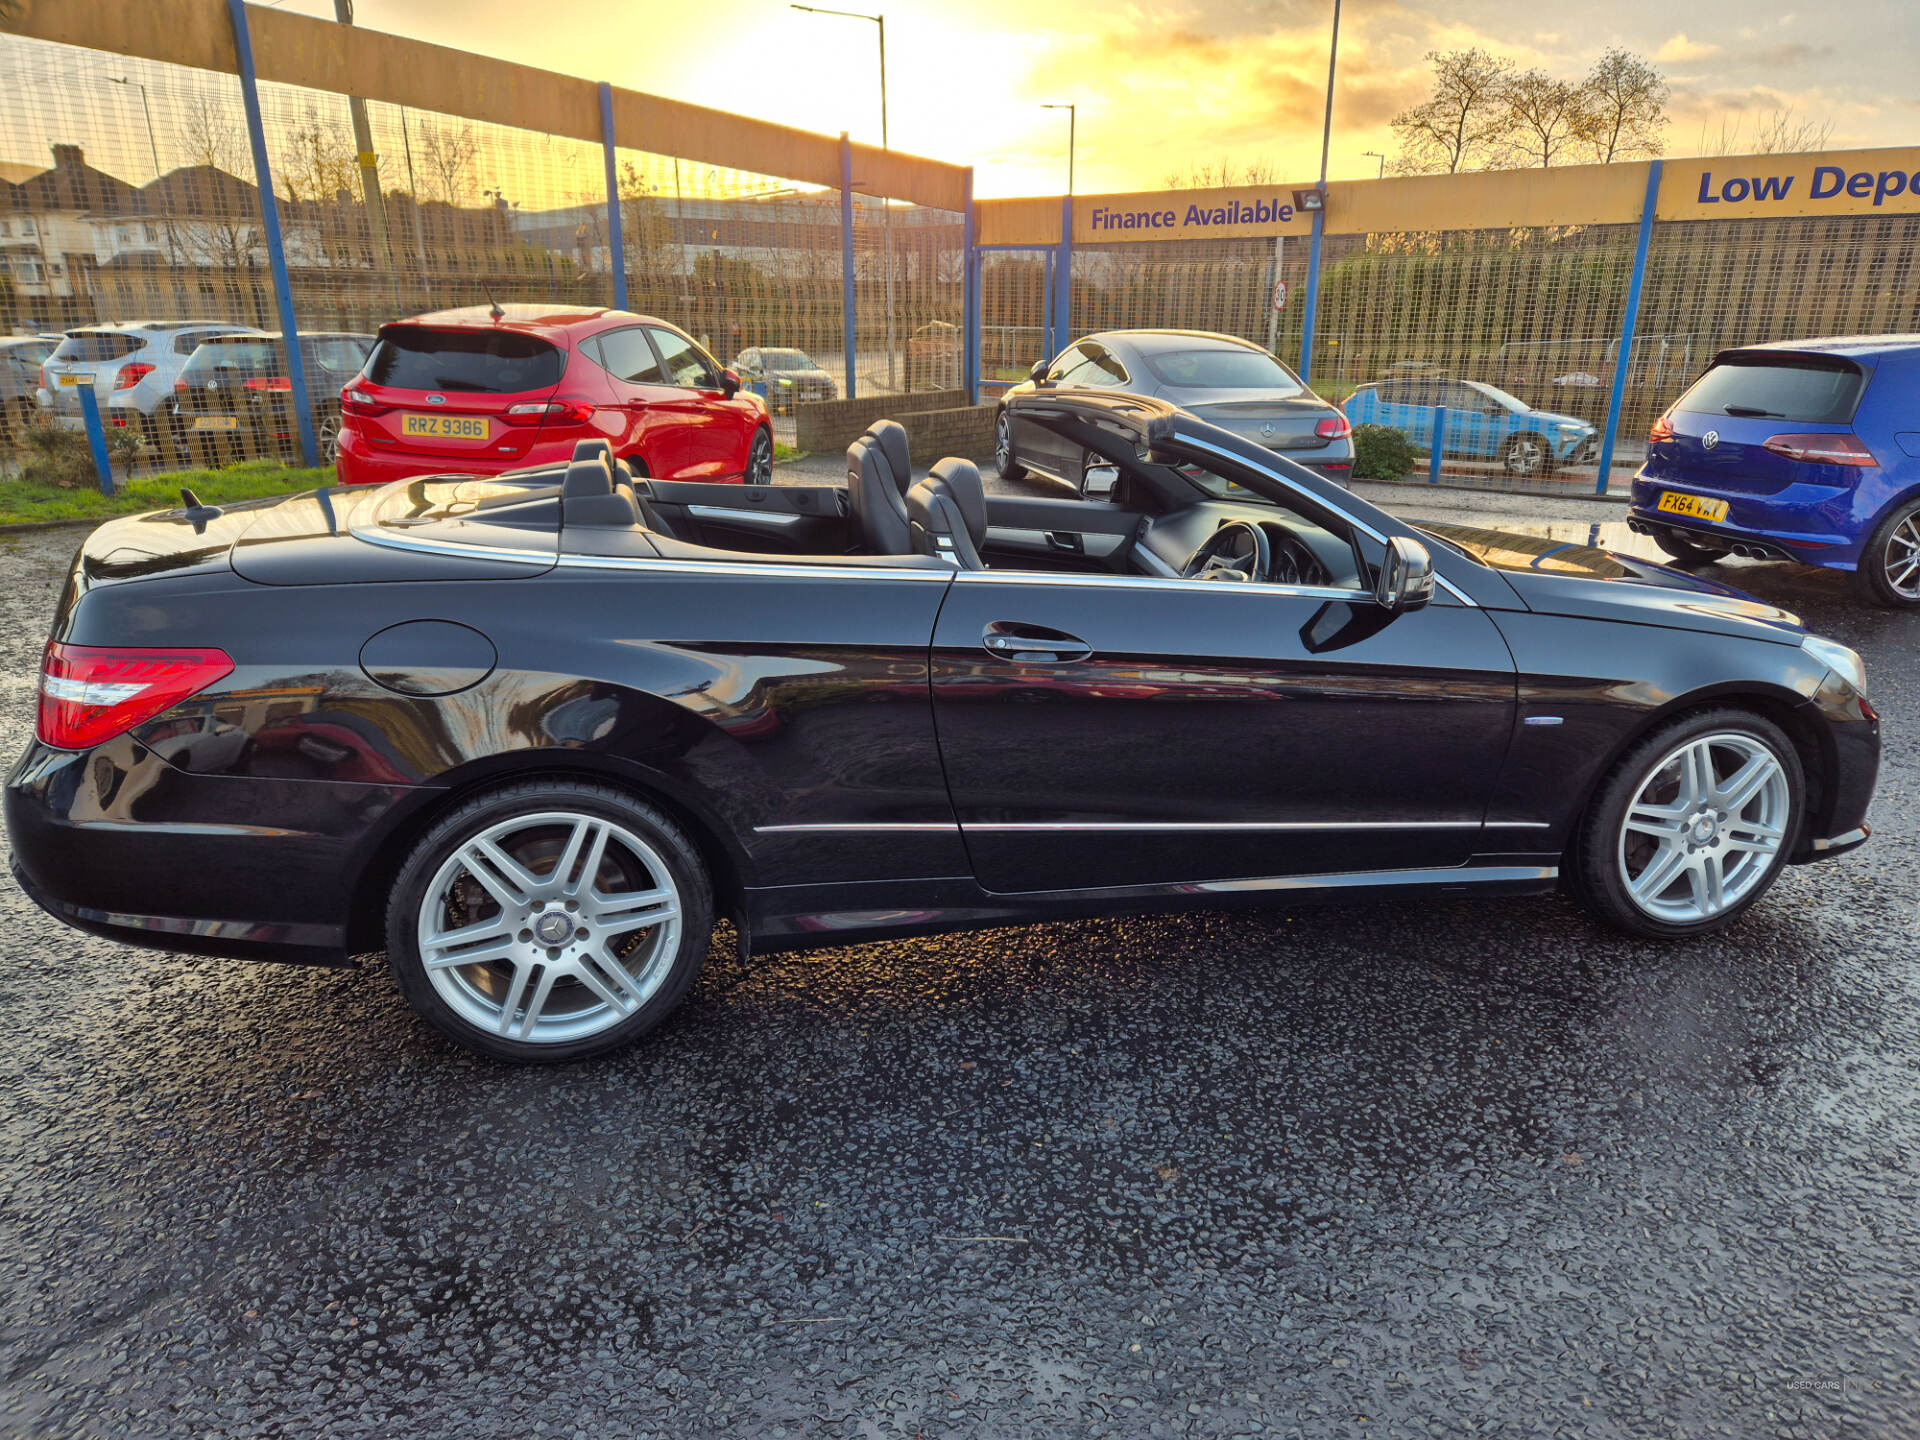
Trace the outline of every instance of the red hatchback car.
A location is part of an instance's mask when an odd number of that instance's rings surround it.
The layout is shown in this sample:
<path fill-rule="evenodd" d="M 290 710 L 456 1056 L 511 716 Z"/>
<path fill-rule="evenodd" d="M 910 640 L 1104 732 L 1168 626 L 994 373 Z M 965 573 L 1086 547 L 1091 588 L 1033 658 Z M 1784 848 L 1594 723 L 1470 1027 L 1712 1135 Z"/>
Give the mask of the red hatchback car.
<path fill-rule="evenodd" d="M 664 322 L 622 311 L 521 305 L 453 309 L 385 325 L 362 373 L 342 390 L 337 473 L 341 484 L 372 484 L 436 473 L 488 474 L 569 460 L 579 440 L 603 438 L 640 473 L 661 479 L 768 484 L 772 481 L 773 441 L 766 407 L 687 334 Z"/>

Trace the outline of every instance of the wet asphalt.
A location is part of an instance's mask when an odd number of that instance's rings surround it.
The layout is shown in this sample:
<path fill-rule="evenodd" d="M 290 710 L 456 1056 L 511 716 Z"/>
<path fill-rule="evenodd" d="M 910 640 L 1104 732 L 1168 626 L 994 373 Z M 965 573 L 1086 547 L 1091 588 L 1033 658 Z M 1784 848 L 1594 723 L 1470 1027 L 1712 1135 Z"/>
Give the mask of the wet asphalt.
<path fill-rule="evenodd" d="M 1736 561 L 1716 571 L 1864 651 L 1888 734 L 1872 843 L 1849 858 L 1794 870 L 1725 937 L 1665 948 L 1606 933 L 1561 899 L 1403 904 L 1061 924 L 767 958 L 742 967 L 719 945 L 687 1006 L 637 1050 L 573 1069 L 517 1070 L 466 1057 L 409 1018 L 377 956 L 346 972 L 175 957 L 65 931 L 0 882 L 0 1435 L 44 1437 L 1207 1436 L 1910 1436 L 1920 1430 L 1920 893 L 1916 893 L 1920 617 L 1862 610 L 1834 577 Z M 0 540 L 0 750 L 15 754 L 29 733 L 35 658 L 76 532 Z M 1576 540 L 1618 507 L 1407 491 L 1387 502 L 1435 518 L 1560 524 Z"/>

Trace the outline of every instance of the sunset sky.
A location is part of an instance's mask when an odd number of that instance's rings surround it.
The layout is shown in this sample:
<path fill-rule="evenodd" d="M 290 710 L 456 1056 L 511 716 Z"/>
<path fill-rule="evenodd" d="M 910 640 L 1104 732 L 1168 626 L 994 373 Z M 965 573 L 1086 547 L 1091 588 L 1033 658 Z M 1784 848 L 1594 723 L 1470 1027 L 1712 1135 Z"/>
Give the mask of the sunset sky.
<path fill-rule="evenodd" d="M 1078 188 L 1083 192 L 1158 187 L 1168 170 L 1196 161 L 1272 159 L 1287 179 L 1310 179 L 1317 168 L 1331 0 L 1195 0 L 1166 4 L 1039 5 L 1032 0 L 836 0 L 840 8 L 887 10 L 891 140 L 895 147 L 975 165 L 979 195 L 1052 194 L 1064 188 L 1067 116 L 1038 108 L 1043 100 L 1079 103 Z M 1833 121 L 1832 146 L 1906 145 L 1920 138 L 1920 92 L 1912 62 L 1920 43 L 1920 7 L 1909 0 L 1830 0 L 1822 6 L 1748 0 L 1348 0 L 1344 15 L 1331 170 L 1334 179 L 1370 176 L 1378 163 L 1363 152 L 1392 150 L 1391 115 L 1425 94 L 1425 51 L 1475 45 L 1575 78 L 1612 43 L 1657 59 L 1672 83 L 1668 153 L 1700 153 L 1703 127 L 1717 138 L 1723 122 L 1790 105 L 1803 117 Z M 820 131 L 879 140 L 874 26 L 794 12 L 784 0 L 727 0 L 721 4 L 544 0 L 532 5 L 466 0 L 359 0 L 358 23 Z M 282 0 L 288 9 L 331 16 L 331 0 Z"/>

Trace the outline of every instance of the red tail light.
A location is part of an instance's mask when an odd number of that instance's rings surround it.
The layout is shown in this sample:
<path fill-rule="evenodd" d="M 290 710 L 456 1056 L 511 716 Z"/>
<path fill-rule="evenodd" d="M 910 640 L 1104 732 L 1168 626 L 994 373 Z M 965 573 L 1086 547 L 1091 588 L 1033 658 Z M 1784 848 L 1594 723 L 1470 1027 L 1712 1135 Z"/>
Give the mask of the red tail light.
<path fill-rule="evenodd" d="M 38 384 L 40 389 L 51 389 L 45 369 L 42 367 L 38 373 Z"/>
<path fill-rule="evenodd" d="M 595 408 L 591 403 L 581 400 L 563 400 L 559 401 L 521 403 L 509 407 L 503 417 L 509 424 L 524 425 L 552 424 L 558 426 L 578 425 L 586 423 L 592 416 Z"/>
<path fill-rule="evenodd" d="M 289 377 L 248 378 L 243 383 L 245 388 L 252 391 L 291 391 L 291 381 Z"/>
<path fill-rule="evenodd" d="M 1333 440 L 1348 437 L 1352 432 L 1352 426 L 1343 413 L 1320 420 L 1315 426 L 1315 434 L 1323 439 Z"/>
<path fill-rule="evenodd" d="M 1793 460 L 1809 463 L 1862 467 L 1874 467 L 1878 463 L 1871 451 L 1853 434 L 1784 434 L 1771 437 L 1764 442 L 1763 448 Z"/>
<path fill-rule="evenodd" d="M 183 376 L 177 378 L 173 384 L 173 390 L 177 393 L 187 392 L 190 388 L 188 380 Z"/>
<path fill-rule="evenodd" d="M 133 362 L 120 367 L 113 389 L 119 391 L 133 388 L 156 369 L 154 365 L 140 362 Z"/>
<path fill-rule="evenodd" d="M 1663 413 L 1652 425 L 1649 430 L 1648 439 L 1649 443 L 1658 443 L 1672 441 L 1674 437 L 1674 431 L 1670 416 Z"/>
<path fill-rule="evenodd" d="M 375 400 L 364 391 L 356 388 L 347 388 L 341 393 L 342 410 L 347 414 L 364 417 L 374 417 L 388 413 L 393 408 Z"/>
<path fill-rule="evenodd" d="M 37 732 L 42 742 L 57 749 L 87 749 L 128 731 L 231 674 L 234 667 L 229 655 L 218 649 L 168 649 L 88 647 L 49 642 L 44 653 L 41 673 Z"/>

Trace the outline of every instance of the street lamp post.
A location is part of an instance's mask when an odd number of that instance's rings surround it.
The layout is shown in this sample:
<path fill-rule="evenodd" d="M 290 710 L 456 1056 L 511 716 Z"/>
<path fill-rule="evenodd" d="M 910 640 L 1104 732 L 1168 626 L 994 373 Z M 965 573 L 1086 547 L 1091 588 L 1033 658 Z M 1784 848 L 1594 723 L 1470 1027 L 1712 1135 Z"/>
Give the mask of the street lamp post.
<path fill-rule="evenodd" d="M 143 82 L 132 81 L 129 77 L 107 76 L 111 83 L 136 86 L 140 92 L 156 185 L 162 179 L 147 87 Z M 175 271 L 173 278 L 177 293 L 181 282 L 177 272 L 179 263 L 169 198 L 163 188 L 161 195 L 164 219 L 163 226 L 167 235 L 169 269 Z"/>
<path fill-rule="evenodd" d="M 1077 117 L 1077 105 L 1073 103 L 1056 104 L 1044 102 L 1040 107 L 1051 110 L 1066 110 L 1069 114 L 1070 131 L 1069 136 L 1069 151 L 1068 182 L 1067 192 L 1070 198 L 1074 193 L 1074 169 Z"/>
<path fill-rule="evenodd" d="M 1338 35 L 1342 0 L 1334 0 L 1332 34 L 1330 46 L 1329 71 L 1323 129 L 1323 146 L 1318 183 L 1324 188 L 1327 180 L 1335 76 L 1337 61 Z"/>
<path fill-rule="evenodd" d="M 1363 155 L 1369 158 L 1377 158 L 1379 163 L 1376 179 L 1383 178 L 1384 174 L 1384 166 L 1386 155 L 1381 152 L 1363 152 Z"/>
<path fill-rule="evenodd" d="M 888 388 L 897 389 L 894 301 L 894 281 L 891 238 L 891 207 L 886 196 L 881 196 L 882 205 L 888 369 Z M 790 8 L 808 13 L 865 20 L 876 24 L 878 31 L 879 57 L 879 77 L 882 150 L 889 150 L 887 115 L 884 14 L 869 14 L 794 3 Z"/>

